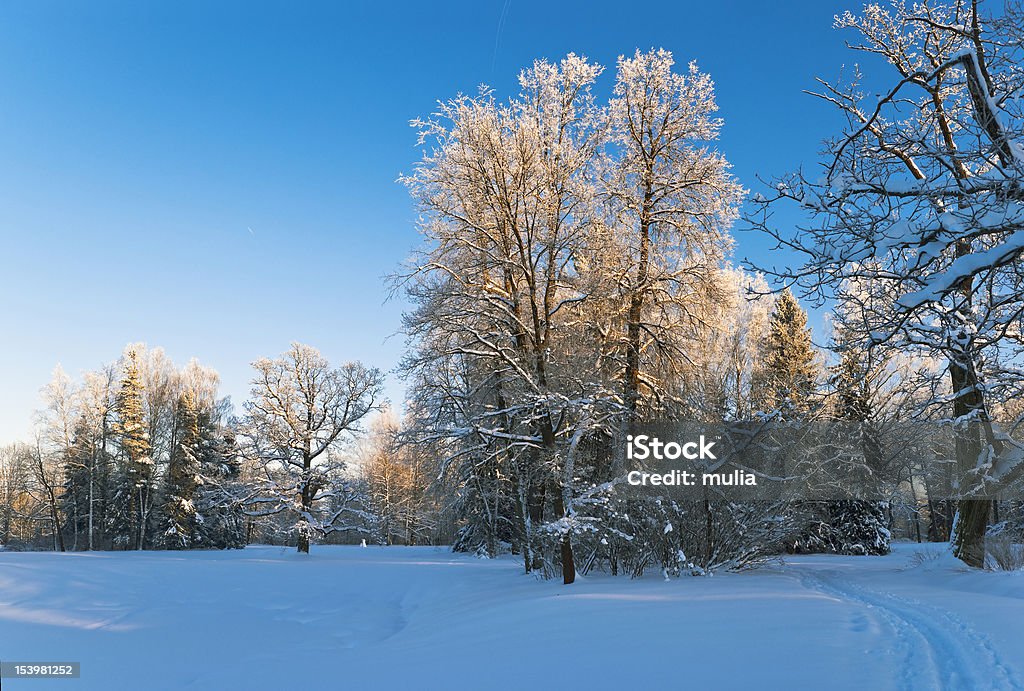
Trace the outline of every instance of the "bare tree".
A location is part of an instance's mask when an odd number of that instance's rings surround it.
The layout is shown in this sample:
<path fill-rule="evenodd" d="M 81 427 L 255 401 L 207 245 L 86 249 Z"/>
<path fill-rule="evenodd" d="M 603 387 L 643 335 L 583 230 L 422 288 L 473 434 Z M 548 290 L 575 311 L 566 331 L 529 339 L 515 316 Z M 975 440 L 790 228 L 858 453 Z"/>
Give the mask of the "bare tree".
<path fill-rule="evenodd" d="M 869 4 L 859 16 L 849 13 L 837 18 L 837 27 L 858 33 L 852 49 L 882 57 L 893 72 L 890 89 L 877 96 L 865 91 L 858 73 L 842 85 L 821 81 L 820 95 L 847 119 L 843 133 L 828 143 L 821 178 L 800 173 L 779 180 L 751 217 L 753 225 L 771 234 L 798 258 L 796 269 L 765 270 L 786 284 L 799 284 L 805 297 L 839 301 L 858 313 L 866 347 L 921 351 L 947 360 L 951 396 L 934 402 L 951 408 L 956 457 L 962 479 L 955 539 L 955 554 L 972 566 L 984 565 L 984 535 L 992 510 L 991 494 L 1022 474 L 1024 452 L 991 418 L 992 404 L 1021 381 L 1019 375 L 998 363 L 1019 362 L 1024 295 L 1019 258 L 1024 250 L 1024 154 L 1022 146 L 1020 23 L 989 21 L 980 14 L 978 0 L 897 4 L 891 10 Z M 814 223 L 793 233 L 773 227 L 770 210 L 780 201 L 795 201 L 814 216 Z"/>
<path fill-rule="evenodd" d="M 709 306 L 725 297 L 719 292 L 718 271 L 732 244 L 728 233 L 744 191 L 734 180 L 725 157 L 711 147 L 721 127 L 711 78 L 692 62 L 684 74 L 675 71 L 673 54 L 664 50 L 638 51 L 631 58 L 619 57 L 614 94 L 608 109 L 610 142 L 602 187 L 611 204 L 613 235 L 620 254 L 610 268 L 608 290 L 621 295 L 623 314 L 620 360 L 622 364 L 623 396 L 631 416 L 635 416 L 642 399 L 661 407 L 672 381 L 688 358 L 687 337 L 708 320 Z"/>
<path fill-rule="evenodd" d="M 29 462 L 30 456 L 22 444 L 11 444 L 0 447 L 0 513 L 0 541 L 4 546 L 9 545 L 14 537 L 23 541 L 26 537 L 23 515 L 25 502 L 28 497 L 32 472 Z"/>
<path fill-rule="evenodd" d="M 264 474 L 263 494 L 249 503 L 255 510 L 265 515 L 286 512 L 297 516 L 298 552 L 309 553 L 311 536 L 327 534 L 347 528 L 339 522 L 345 514 L 360 511 L 349 502 L 350 489 L 343 475 L 345 464 L 339 453 L 343 444 L 359 431 L 359 423 L 366 415 L 380 407 L 383 380 L 379 371 L 355 362 L 334 369 L 314 347 L 296 343 L 278 359 L 260 359 L 252 364 L 257 374 L 252 381 L 251 398 L 245 405 L 247 415 L 244 425 L 246 453 L 261 463 Z M 328 510 L 322 511 L 323 504 L 332 504 Z"/>

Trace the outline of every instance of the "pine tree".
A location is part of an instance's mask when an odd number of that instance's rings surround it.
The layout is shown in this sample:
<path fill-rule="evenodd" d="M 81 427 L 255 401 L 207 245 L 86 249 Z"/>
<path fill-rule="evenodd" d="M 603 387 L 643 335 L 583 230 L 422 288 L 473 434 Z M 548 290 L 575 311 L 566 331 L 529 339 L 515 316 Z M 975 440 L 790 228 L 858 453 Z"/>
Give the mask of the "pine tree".
<path fill-rule="evenodd" d="M 151 457 L 151 446 L 146 426 L 143 402 L 143 387 L 139 373 L 136 351 L 128 350 L 124 374 L 115 405 L 116 419 L 114 430 L 121 452 L 119 482 L 115 497 L 114 536 L 115 542 L 137 549 L 144 548 L 151 498 L 153 461 Z"/>
<path fill-rule="evenodd" d="M 801 416 L 809 411 L 811 397 L 815 390 L 820 371 L 819 360 L 814 348 L 807 322 L 807 315 L 791 292 L 787 289 L 779 296 L 769 321 L 769 330 L 767 339 L 763 346 L 762 363 L 755 395 L 763 411 L 780 410 L 786 417 Z"/>

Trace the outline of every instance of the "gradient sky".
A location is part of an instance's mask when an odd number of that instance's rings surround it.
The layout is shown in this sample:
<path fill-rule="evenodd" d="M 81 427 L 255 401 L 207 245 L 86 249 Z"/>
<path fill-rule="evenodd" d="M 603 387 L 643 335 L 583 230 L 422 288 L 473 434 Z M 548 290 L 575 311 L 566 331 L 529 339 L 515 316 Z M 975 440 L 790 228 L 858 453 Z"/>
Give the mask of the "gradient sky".
<path fill-rule="evenodd" d="M 73 376 L 116 359 L 127 342 L 162 346 L 179 365 L 195 356 L 222 374 L 224 390 L 238 405 L 246 396 L 251 360 L 280 353 L 294 340 L 314 344 L 333 362 L 357 359 L 390 371 L 404 348 L 397 331 L 403 304 L 387 300 L 381 278 L 400 265 L 417 242 L 413 211 L 405 190 L 394 181 L 419 158 L 409 120 L 431 112 L 436 102 L 488 82 L 504 97 L 513 94 L 517 72 L 538 56 L 556 60 L 571 50 L 607 65 L 599 90 L 610 90 L 617 55 L 654 47 L 669 48 L 681 64 L 694 59 L 715 78 L 724 131 L 720 145 L 742 183 L 756 192 L 757 179 L 813 163 L 820 141 L 837 130 L 836 114 L 802 91 L 857 58 L 831 26 L 834 13 L 859 5 L 831 0 L 683 2 L 434 1 L 413 3 L 273 2 L 58 2 L 15 0 L 0 5 L 0 133 L 0 443 L 27 436 L 40 391 L 58 362 Z M 765 240 L 739 232 L 737 257 L 764 255 Z M 391 374 L 388 393 L 400 400 L 403 385 Z"/>

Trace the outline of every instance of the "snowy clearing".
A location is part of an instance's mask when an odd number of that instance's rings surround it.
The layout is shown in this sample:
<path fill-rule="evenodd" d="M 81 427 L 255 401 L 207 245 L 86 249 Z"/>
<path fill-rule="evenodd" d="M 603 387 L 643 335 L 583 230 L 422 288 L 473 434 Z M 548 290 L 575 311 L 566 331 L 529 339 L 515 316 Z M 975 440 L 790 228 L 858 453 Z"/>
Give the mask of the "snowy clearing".
<path fill-rule="evenodd" d="M 484 560 L 427 547 L 315 547 L 308 557 L 280 547 L 250 547 L 239 551 L 99 553 L 0 553 L 0 647 L 4 661 L 81 661 L 81 680 L 4 680 L 3 689 L 247 688 L 448 689 L 551 688 L 566 682 L 575 688 L 738 687 L 888 689 L 1024 689 L 1024 573 L 970 573 L 935 545 L 896 544 L 888 557 L 789 557 L 784 564 L 746 573 L 664 580 L 654 576 L 637 581 L 594 574 L 568 587 L 522 575 L 516 559 Z"/>

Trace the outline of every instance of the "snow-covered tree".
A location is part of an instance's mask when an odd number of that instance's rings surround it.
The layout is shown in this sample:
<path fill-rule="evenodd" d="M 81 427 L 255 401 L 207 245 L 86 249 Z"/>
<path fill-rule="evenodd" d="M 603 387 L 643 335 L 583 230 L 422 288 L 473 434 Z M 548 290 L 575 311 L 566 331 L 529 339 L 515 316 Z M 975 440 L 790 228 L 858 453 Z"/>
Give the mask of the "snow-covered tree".
<path fill-rule="evenodd" d="M 175 426 L 178 431 L 175 447 L 171 450 L 163 486 L 163 524 L 161 534 L 163 543 L 170 548 L 187 548 L 196 542 L 197 515 L 194 499 L 199 485 L 204 441 L 201 430 L 199 403 L 191 391 L 187 390 L 181 394 L 177 405 Z"/>
<path fill-rule="evenodd" d="M 1020 322 L 1024 310 L 1018 257 L 1024 249 L 1024 156 L 1020 144 L 1024 128 L 1019 75 L 1020 24 L 982 17 L 977 0 L 958 0 L 883 7 L 869 4 L 860 15 L 847 13 L 837 18 L 837 26 L 859 35 L 852 48 L 884 59 L 892 84 L 878 96 L 864 87 L 858 71 L 844 83 L 822 83 L 821 96 L 846 118 L 846 129 L 828 143 L 820 177 L 796 174 L 779 181 L 770 194 L 759 198 L 763 213 L 753 214 L 751 219 L 798 256 L 798 267 L 774 273 L 785 282 L 800 285 L 805 296 L 857 306 L 866 327 L 865 347 L 918 348 L 947 360 L 951 392 L 950 406 L 961 478 L 955 553 L 974 567 L 984 564 L 984 536 L 992 509 L 991 493 L 1022 475 L 1021 447 L 1001 431 L 991 415 L 991 405 L 1010 374 L 988 370 L 986 364 L 1020 351 Z M 786 234 L 772 227 L 768 209 L 781 200 L 795 201 L 814 216 L 814 223 Z M 857 288 L 866 284 L 888 299 L 864 303 Z"/>
<path fill-rule="evenodd" d="M 424 401 L 419 410 L 458 408 L 458 417 L 435 432 L 448 435 L 492 472 L 501 465 L 514 482 L 517 532 L 528 570 L 532 568 L 543 522 L 546 535 L 557 535 L 559 564 L 566 584 L 575 577 L 571 504 L 576 479 L 570 450 L 574 435 L 597 418 L 580 413 L 607 399 L 609 394 L 583 359 L 584 354 L 566 347 L 571 334 L 561 330 L 587 296 L 580 284 L 577 262 L 596 220 L 589 175 L 602 131 L 590 88 L 602 68 L 572 54 L 557 64 L 541 60 L 520 75 L 521 96 L 500 106 L 489 91 L 443 103 L 435 119 L 417 122 L 422 142 L 432 146 L 407 183 L 421 210 L 427 246 L 404 282 L 417 308 L 406 317 L 406 329 L 419 343 L 406 368 L 428 386 L 420 395 L 455 399 L 442 407 Z M 497 495 L 477 494 L 479 499 L 497 506 Z M 479 474 L 466 476 L 471 485 Z"/>
<path fill-rule="evenodd" d="M 298 552 L 309 553 L 311 539 L 317 535 L 326 535 L 349 527 L 342 521 L 346 516 L 362 510 L 354 504 L 350 479 L 344 473 L 346 465 L 340 453 L 343 446 L 359 429 L 359 424 L 368 414 L 381 406 L 382 377 L 379 371 L 353 361 L 334 369 L 314 347 L 296 343 L 278 359 L 260 359 L 252 364 L 257 374 L 252 381 L 251 399 L 245 403 L 246 417 L 243 427 L 247 454 L 262 465 L 266 480 L 260 496 L 251 500 L 251 512 L 267 515 L 284 513 L 294 517 Z"/>
<path fill-rule="evenodd" d="M 786 418 L 806 416 L 810 408 L 821 372 L 820 358 L 813 344 L 811 331 L 807 324 L 808 316 L 790 291 L 784 290 L 775 301 L 762 351 L 753 394 L 753 398 L 763 412 L 779 411 Z"/>
<path fill-rule="evenodd" d="M 426 246 L 402 281 L 416 307 L 405 320 L 415 346 L 406 363 L 419 416 L 411 432 L 448 454 L 439 474 L 455 482 L 465 522 L 459 546 L 495 552 L 503 542 L 522 554 L 526 570 L 559 571 L 567 584 L 576 577 L 574 542 L 592 539 L 615 472 L 611 441 L 641 402 L 664 408 L 681 384 L 673 379 L 685 354 L 684 340 L 710 311 L 707 302 L 728 243 L 726 232 L 741 190 L 730 180 L 724 160 L 707 146 L 717 134 L 711 81 L 694 69 L 684 76 L 673 73 L 672 55 L 661 50 L 621 60 L 615 97 L 606 109 L 596 105 L 591 89 L 603 68 L 573 54 L 554 65 L 542 59 L 520 75 L 521 94 L 503 105 L 489 91 L 444 102 L 433 119 L 415 122 L 428 151 L 407 183 L 421 211 Z"/>
<path fill-rule="evenodd" d="M 111 512 L 112 528 L 116 543 L 132 549 L 143 549 L 146 542 L 148 525 L 152 507 L 155 472 L 148 426 L 145 415 L 143 392 L 144 388 L 139 372 L 137 351 L 129 346 L 124 358 L 124 369 L 115 404 L 115 419 L 113 430 L 119 450 L 118 467 Z"/>
<path fill-rule="evenodd" d="M 0 445 L 0 543 L 7 547 L 15 543 L 27 542 L 30 536 L 29 527 L 32 523 L 30 512 L 26 510 L 26 502 L 31 475 L 27 450 L 23 444 Z"/>
<path fill-rule="evenodd" d="M 602 189 L 611 204 L 612 241 L 618 252 L 608 267 L 609 288 L 622 299 L 620 360 L 622 364 L 623 398 L 631 415 L 635 415 L 644 399 L 662 407 L 673 377 L 688 360 L 686 336 L 712 316 L 711 306 L 720 300 L 718 272 L 732 244 L 729 229 L 744 191 L 734 180 L 723 155 L 711 148 L 721 129 L 712 79 L 692 62 L 684 73 L 676 72 L 673 55 L 667 50 L 637 51 L 631 58 L 619 57 L 613 98 L 608 105 L 609 139 L 605 156 Z"/>
<path fill-rule="evenodd" d="M 390 545 L 398 543 L 410 545 L 429 541 L 432 508 L 427 498 L 429 478 L 414 445 L 402 444 L 401 424 L 389 408 L 373 423 L 359 451 L 359 466 L 367 486 L 369 510 L 373 513 L 377 538 L 381 543 Z"/>

